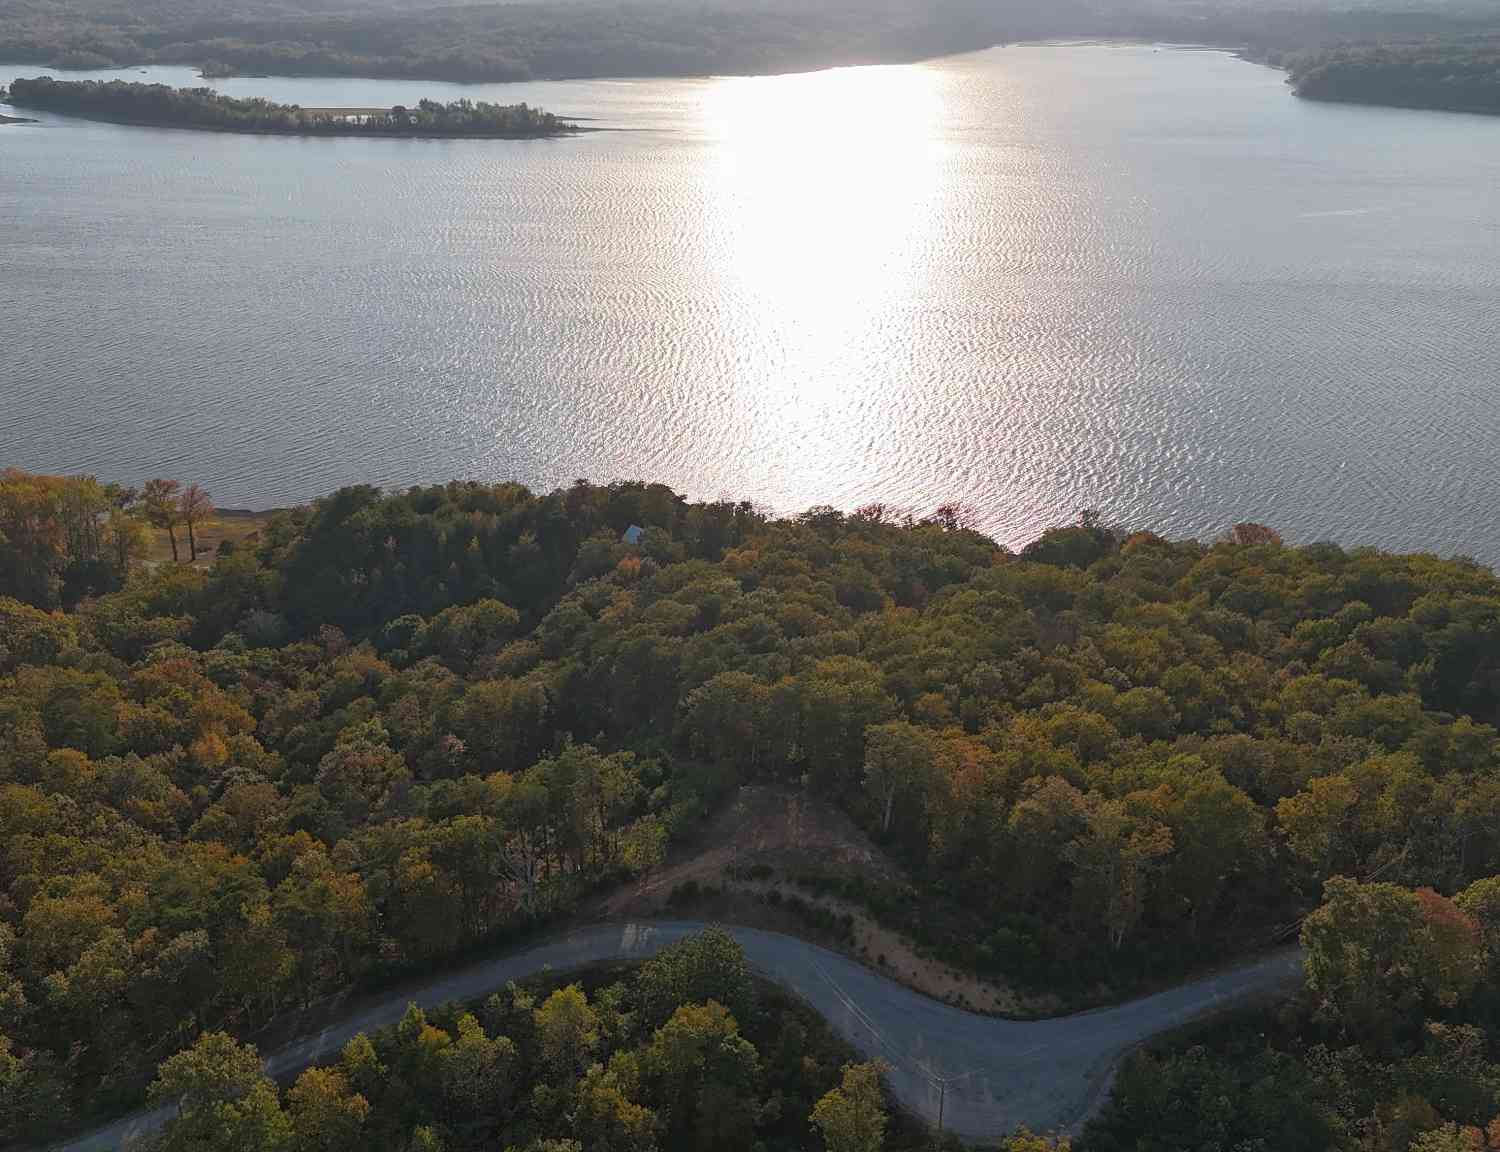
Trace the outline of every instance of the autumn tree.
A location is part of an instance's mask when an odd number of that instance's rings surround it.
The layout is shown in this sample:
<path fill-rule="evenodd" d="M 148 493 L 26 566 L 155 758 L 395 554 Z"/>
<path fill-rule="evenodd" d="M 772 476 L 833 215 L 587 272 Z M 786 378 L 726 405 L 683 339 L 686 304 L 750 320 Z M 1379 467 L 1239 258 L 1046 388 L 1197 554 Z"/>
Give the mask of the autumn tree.
<path fill-rule="evenodd" d="M 164 479 L 153 479 L 146 482 L 141 491 L 141 501 L 144 515 L 149 525 L 165 531 L 168 535 L 174 564 L 180 562 L 176 531 L 180 521 L 181 510 L 179 502 L 182 496 L 182 487 L 179 481 Z"/>
<path fill-rule="evenodd" d="M 599 1041 L 596 1016 L 582 988 L 574 984 L 554 991 L 535 1012 L 535 1025 L 537 1040 L 543 1061 L 562 1080 L 570 1080 L 582 1072 Z"/>
<path fill-rule="evenodd" d="M 189 545 L 190 561 L 195 561 L 198 554 L 196 543 L 196 529 L 204 520 L 213 515 L 214 509 L 209 494 L 196 483 L 191 483 L 181 490 L 178 498 L 177 507 L 181 522 L 187 529 Z"/>
<path fill-rule="evenodd" d="M 666 1147 L 703 1152 L 752 1148 L 755 1129 L 755 1098 L 760 1072 L 757 1050 L 740 1035 L 737 1022 L 724 1006 L 713 1000 L 680 1006 L 657 1032 L 641 1058 L 642 1075 L 659 1105 Z"/>
<path fill-rule="evenodd" d="M 579 1085 L 572 1120 L 573 1129 L 589 1152 L 656 1152 L 656 1117 L 650 1109 L 631 1099 L 626 1080 L 632 1077 L 623 1069 L 634 1067 L 636 1061 L 632 1058 L 616 1060 L 611 1068 L 597 1063 L 591 1066 Z"/>
<path fill-rule="evenodd" d="M 153 1104 L 176 1104 L 178 1113 L 167 1125 L 161 1143 L 164 1152 L 287 1152 L 291 1147 L 293 1134 L 291 1122 L 282 1109 L 274 1082 L 262 1072 L 259 1056 L 253 1046 L 239 1044 L 225 1032 L 205 1032 L 193 1046 L 163 1061 L 150 1093 Z"/>
<path fill-rule="evenodd" d="M 821 1132 L 827 1152 L 880 1152 L 883 1146 L 887 1120 L 879 1064 L 864 1063 L 844 1065 L 840 1084 L 817 1101 L 810 1118 L 813 1125 Z"/>
<path fill-rule="evenodd" d="M 106 557 L 104 521 L 114 503 L 115 491 L 88 477 L 43 476 L 11 468 L 0 470 L 0 593 L 40 607 L 52 607 L 60 600 L 71 604 L 87 593 L 112 591 L 115 570 Z"/>
<path fill-rule="evenodd" d="M 1305 919 L 1302 931 L 1307 985 L 1329 1017 L 1353 1037 L 1380 1048 L 1409 1036 L 1427 1008 L 1452 1007 L 1471 991 L 1481 971 L 1482 956 L 1479 929 L 1454 903 L 1429 891 L 1415 892 L 1386 883 L 1361 884 L 1348 878 L 1334 877 L 1325 884 L 1323 905 Z"/>
<path fill-rule="evenodd" d="M 287 1103 L 293 1131 L 294 1152 L 354 1152 L 364 1146 L 363 1131 L 370 1105 L 364 1096 L 352 1090 L 343 1072 L 336 1068 L 310 1068 L 302 1073 L 287 1093 Z"/>
<path fill-rule="evenodd" d="M 1230 542 L 1240 547 L 1269 546 L 1282 546 L 1282 538 L 1276 531 L 1262 524 L 1250 522 L 1234 524 L 1228 535 Z"/>

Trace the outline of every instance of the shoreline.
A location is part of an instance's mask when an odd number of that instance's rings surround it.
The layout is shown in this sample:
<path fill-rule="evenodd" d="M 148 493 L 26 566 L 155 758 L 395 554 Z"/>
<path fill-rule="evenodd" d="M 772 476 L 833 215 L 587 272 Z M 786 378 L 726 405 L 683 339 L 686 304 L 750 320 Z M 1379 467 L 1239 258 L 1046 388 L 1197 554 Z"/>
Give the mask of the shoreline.
<path fill-rule="evenodd" d="M 1171 51 L 1221 52 L 1253 63 L 1284 70 L 1247 54 L 1250 49 L 1192 41 L 1181 42 L 1129 37 L 1080 37 L 1001 40 L 978 46 L 918 56 L 899 54 L 852 63 L 831 63 L 819 66 L 746 72 L 731 71 L 675 72 L 656 74 L 630 73 L 589 73 L 534 76 L 524 78 L 462 79 L 439 75 L 414 75 L 402 73 L 306 72 L 271 73 L 234 71 L 204 75 L 198 65 L 160 61 L 115 64 L 100 68 L 62 68 L 27 60 L 0 61 L 0 67 L 20 66 L 58 74 L 113 72 L 140 72 L 149 68 L 184 68 L 205 85 L 224 80 L 327 81 L 392 81 L 402 83 L 437 83 L 467 88 L 563 83 L 611 82 L 616 83 L 772 78 L 863 68 L 896 67 L 926 64 L 1013 47 L 1075 48 L 1080 47 L 1148 47 Z"/>
<path fill-rule="evenodd" d="M 1310 103 L 1336 106 L 1357 107 L 1410 112 L 1424 112 L 1479 117 L 1491 120 L 1500 119 L 1500 109 L 1467 107 L 1458 105 L 1389 101 L 1379 101 L 1349 96 L 1344 97 L 1308 95 L 1297 90 L 1289 76 L 1287 81 L 1295 98 Z"/>

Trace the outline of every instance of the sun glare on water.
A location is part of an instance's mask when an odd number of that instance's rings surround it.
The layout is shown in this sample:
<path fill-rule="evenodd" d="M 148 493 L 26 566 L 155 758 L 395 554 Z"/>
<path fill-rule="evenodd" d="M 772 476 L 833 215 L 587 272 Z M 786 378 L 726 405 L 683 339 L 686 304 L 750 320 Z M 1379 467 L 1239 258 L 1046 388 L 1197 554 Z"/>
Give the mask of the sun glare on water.
<path fill-rule="evenodd" d="M 735 231 L 734 270 L 752 285 L 774 290 L 778 296 L 835 303 L 839 298 L 859 299 L 882 285 L 871 284 L 870 277 L 908 276 L 911 244 L 920 241 L 941 173 L 941 151 L 936 140 L 940 99 L 936 76 L 929 68 L 913 67 L 865 67 L 774 77 L 733 78 L 717 82 L 707 93 L 704 124 L 719 139 L 714 208 Z M 832 302 L 824 293 L 838 289 Z"/>
<path fill-rule="evenodd" d="M 839 408 L 868 371 L 860 357 L 870 355 L 921 291 L 924 246 L 931 242 L 947 172 L 940 73 L 922 66 L 845 68 L 807 74 L 719 80 L 706 87 L 702 121 L 714 155 L 704 204 L 710 228 L 719 234 L 719 270 L 728 292 L 746 311 L 739 324 L 745 373 L 742 384 L 755 393 L 740 400 L 756 410 L 756 424 L 775 423 L 773 442 L 800 446 L 800 454 L 822 455 L 828 439 L 855 433 Z M 847 443 L 828 456 L 847 458 Z"/>

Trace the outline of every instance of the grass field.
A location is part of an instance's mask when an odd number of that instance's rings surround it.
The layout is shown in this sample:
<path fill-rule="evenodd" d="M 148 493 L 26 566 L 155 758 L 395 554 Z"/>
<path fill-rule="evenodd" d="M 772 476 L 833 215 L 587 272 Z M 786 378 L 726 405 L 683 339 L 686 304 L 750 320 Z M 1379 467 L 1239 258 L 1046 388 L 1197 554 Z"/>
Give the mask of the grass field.
<path fill-rule="evenodd" d="M 198 553 L 196 563 L 203 568 L 211 565 L 221 542 L 227 540 L 238 544 L 258 535 L 274 513 L 236 510 L 217 510 L 213 515 L 198 526 L 195 531 Z M 148 564 L 172 563 L 172 551 L 168 533 L 164 530 L 153 529 L 146 559 Z M 180 525 L 176 530 L 180 562 L 188 563 L 188 540 L 186 528 Z"/>

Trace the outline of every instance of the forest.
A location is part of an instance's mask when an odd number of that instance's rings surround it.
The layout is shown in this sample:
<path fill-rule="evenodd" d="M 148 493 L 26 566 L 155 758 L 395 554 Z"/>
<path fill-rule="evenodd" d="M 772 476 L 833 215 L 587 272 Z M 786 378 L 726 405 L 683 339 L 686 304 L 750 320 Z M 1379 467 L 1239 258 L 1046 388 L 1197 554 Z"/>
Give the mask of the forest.
<path fill-rule="evenodd" d="M 18 107 L 58 112 L 99 120 L 235 132 L 349 136 L 358 135 L 523 138 L 563 135 L 578 130 L 554 115 L 523 104 L 504 106 L 464 99 L 446 104 L 423 99 L 413 109 L 398 105 L 385 111 L 361 110 L 356 114 L 335 110 L 304 109 L 295 105 L 281 105 L 262 98 L 231 98 L 207 88 L 175 89 L 165 85 L 109 81 L 57 81 L 49 77 L 13 80 L 8 93 L 0 87 L 0 99 Z"/>
<path fill-rule="evenodd" d="M 873 908 L 898 918 L 914 906 L 949 962 L 1068 998 L 1117 997 L 1300 936 L 1308 955 L 1307 991 L 1291 1002 L 1165 1042 L 1129 1062 L 1084 1149 L 1321 1148 L 1433 1152 L 1498 1144 L 1500 926 L 1500 580 L 1476 562 L 1318 544 L 1296 547 L 1248 522 L 1212 542 L 1172 541 L 1082 514 L 1014 554 L 976 531 L 961 504 L 917 516 L 877 505 L 773 519 L 746 502 L 691 503 L 660 484 L 575 485 L 549 493 L 467 482 L 388 493 L 357 486 L 274 516 L 256 538 L 201 552 L 208 493 L 164 479 L 134 488 L 10 470 L 0 475 L 0 1118 L 0 1139 L 34 1140 L 155 1098 L 191 1097 L 196 1045 L 245 1068 L 239 1048 L 306 1005 L 346 988 L 375 988 L 565 921 L 588 897 L 648 872 L 748 782 L 807 791 L 843 809 L 908 870 L 909 892 L 863 891 Z M 524 1109 L 476 1122 L 420 1053 L 462 1049 L 518 1092 L 548 1059 L 514 1001 L 411 1025 L 407 1036 L 370 1040 L 390 1083 L 346 1061 L 318 1089 L 423 1147 L 598 1139 L 530 1088 Z M 660 1148 L 701 1146 L 677 1129 L 649 1054 L 678 1008 L 694 1008 L 683 1028 L 740 1053 L 723 1006 L 768 1070 L 773 1035 L 721 985 L 647 1010 L 628 982 L 568 1008 L 602 1038 L 568 1091 L 595 1078 L 624 1112 L 643 1107 Z M 834 1085 L 840 1059 L 824 1054 L 755 1103 L 766 1147 L 879 1148 L 827 1138 L 806 1116 Z M 239 1080 L 213 1121 L 304 1106 Z M 283 1148 L 289 1120 L 262 1141 L 183 1136 L 181 1147 Z M 774 1094 L 795 1102 L 796 1140 L 763 1109 Z M 166 533 L 176 561 L 147 549 Z"/>
<path fill-rule="evenodd" d="M 1500 114 L 1500 37 L 1480 37 L 1468 40 L 1349 46 L 1295 56 L 1287 63 L 1296 94 L 1307 99 Z"/>

